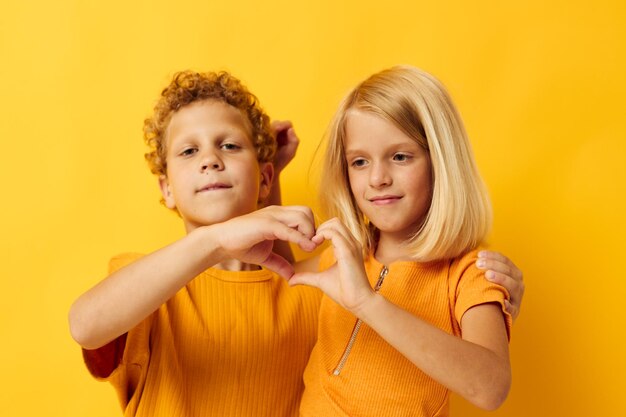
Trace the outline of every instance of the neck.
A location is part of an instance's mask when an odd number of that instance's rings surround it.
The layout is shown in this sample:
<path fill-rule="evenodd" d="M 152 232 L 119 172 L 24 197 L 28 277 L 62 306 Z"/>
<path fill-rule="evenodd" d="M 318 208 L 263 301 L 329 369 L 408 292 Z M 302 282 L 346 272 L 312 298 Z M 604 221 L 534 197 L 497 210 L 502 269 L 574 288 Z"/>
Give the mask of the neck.
<path fill-rule="evenodd" d="M 258 265 L 245 263 L 240 261 L 236 259 L 229 259 L 221 262 L 212 266 L 214 268 L 231 271 L 250 271 L 262 269 Z"/>
<path fill-rule="evenodd" d="M 376 247 L 374 256 L 381 264 L 388 265 L 393 262 L 397 261 L 412 260 L 409 252 L 406 246 L 406 238 L 404 237 L 400 238 L 386 234 L 380 233 Z"/>

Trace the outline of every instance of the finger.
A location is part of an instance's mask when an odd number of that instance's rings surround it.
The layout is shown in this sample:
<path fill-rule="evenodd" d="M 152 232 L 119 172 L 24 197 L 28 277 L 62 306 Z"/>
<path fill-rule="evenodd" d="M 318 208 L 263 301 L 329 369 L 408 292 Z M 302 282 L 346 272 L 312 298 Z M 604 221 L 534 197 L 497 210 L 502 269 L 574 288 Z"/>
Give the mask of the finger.
<path fill-rule="evenodd" d="M 355 259 L 360 262 L 362 262 L 362 246 L 353 236 L 349 230 L 340 222 L 333 223 L 327 224 L 322 228 L 318 228 L 315 235 L 322 235 L 325 240 L 330 240 L 335 252 L 335 257 L 338 259 Z"/>
<path fill-rule="evenodd" d="M 287 146 L 294 149 L 299 145 L 299 138 L 296 133 L 294 128 L 293 127 L 289 127 L 286 131 Z"/>
<path fill-rule="evenodd" d="M 298 223 L 290 226 L 295 227 L 309 238 L 313 237 L 315 234 L 315 218 L 313 213 L 310 207 L 306 206 L 288 206 L 289 209 L 299 213 L 303 216 Z"/>
<path fill-rule="evenodd" d="M 318 244 L 314 242 L 307 236 L 301 232 L 280 222 L 276 222 L 275 226 L 270 226 L 273 230 L 270 231 L 270 235 L 265 238 L 273 240 L 277 239 L 290 242 L 296 244 L 305 251 L 310 252 L 317 248 Z"/>
<path fill-rule="evenodd" d="M 478 253 L 479 258 L 483 258 L 496 260 L 500 262 L 509 264 L 513 264 L 511 260 L 500 252 L 488 250 L 483 250 Z"/>
<path fill-rule="evenodd" d="M 508 264 L 501 262 L 497 260 L 485 258 L 480 258 L 476 261 L 476 265 L 479 269 L 486 270 L 491 270 L 495 272 L 510 276 L 512 278 L 516 278 L 512 274 L 512 268 Z"/>
<path fill-rule="evenodd" d="M 275 120 L 271 122 L 271 127 L 276 130 L 286 130 L 292 127 L 292 122 L 288 120 Z"/>
<path fill-rule="evenodd" d="M 478 253 L 478 257 L 481 258 L 496 260 L 503 263 L 508 263 L 512 264 L 512 263 L 509 258 L 502 254 L 502 253 L 495 251 L 487 250 L 483 250 Z"/>
<path fill-rule="evenodd" d="M 292 127 L 287 130 L 280 132 L 277 136 L 277 149 L 276 160 L 281 162 L 286 163 L 290 161 L 294 158 L 298 148 L 299 144 L 299 140 Z"/>
<path fill-rule="evenodd" d="M 510 258 L 501 253 L 496 251 L 487 250 L 483 250 L 478 253 L 478 258 L 492 259 L 504 263 L 508 265 L 514 269 L 518 269 L 514 262 L 512 262 Z"/>
<path fill-rule="evenodd" d="M 485 278 L 491 282 L 495 283 L 502 286 L 506 288 L 510 295 L 512 304 L 517 305 L 522 296 L 524 287 L 522 282 L 516 280 L 507 275 L 495 272 L 496 271 L 486 271 Z"/>
<path fill-rule="evenodd" d="M 316 234 L 316 235 L 311 238 L 311 240 L 319 246 L 320 245 L 325 241 L 325 238 L 321 235 Z"/>
<path fill-rule="evenodd" d="M 477 266 L 482 269 L 491 269 L 497 272 L 504 273 L 517 280 L 522 281 L 523 277 L 522 271 L 508 258 L 497 252 L 487 251 L 480 251 L 478 259 L 476 263 Z"/>
<path fill-rule="evenodd" d="M 315 234 L 315 223 L 314 216 L 310 208 L 306 206 L 270 206 L 263 209 L 264 214 L 281 223 L 300 232 L 310 240 Z"/>
<path fill-rule="evenodd" d="M 335 243 L 340 244 L 339 238 L 346 244 L 350 244 L 353 240 L 351 234 L 346 230 L 342 226 L 336 219 L 332 219 L 324 223 L 317 228 L 315 237 L 317 238 L 321 237 L 325 240 L 330 240 L 335 247 Z"/>
<path fill-rule="evenodd" d="M 317 231 L 316 236 L 321 236 L 326 240 L 330 240 L 333 246 L 335 257 L 338 261 L 341 260 L 351 262 L 362 263 L 361 255 L 362 251 L 359 243 L 355 241 L 349 233 L 345 233 L 346 230 L 337 229 L 331 225 L 327 224 L 322 228 L 321 226 Z"/>
<path fill-rule="evenodd" d="M 288 130 L 292 129 L 292 125 L 290 121 L 273 121 L 271 127 L 271 128 L 274 133 L 276 137 L 278 147 L 281 147 L 289 143 L 289 137 Z"/>
<path fill-rule="evenodd" d="M 347 241 L 358 243 L 354 237 L 350 231 L 345 225 L 342 221 L 335 217 L 323 223 L 319 226 L 317 230 L 331 230 L 335 232 L 340 234 Z"/>
<path fill-rule="evenodd" d="M 283 131 L 288 129 L 292 127 L 292 123 L 290 121 L 286 120 L 273 120 L 270 125 L 271 128 L 273 132 Z"/>
<path fill-rule="evenodd" d="M 273 271 L 287 279 L 291 278 L 294 274 L 294 268 L 289 262 L 279 255 L 271 251 L 267 259 L 261 263 L 261 265 Z"/>

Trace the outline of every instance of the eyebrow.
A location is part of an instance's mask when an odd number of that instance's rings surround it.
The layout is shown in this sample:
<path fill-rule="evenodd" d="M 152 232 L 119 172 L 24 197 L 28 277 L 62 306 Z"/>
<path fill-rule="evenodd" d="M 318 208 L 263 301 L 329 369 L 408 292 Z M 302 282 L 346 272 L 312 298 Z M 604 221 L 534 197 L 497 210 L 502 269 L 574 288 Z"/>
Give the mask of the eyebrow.
<path fill-rule="evenodd" d="M 359 149 L 351 148 L 353 149 L 345 149 L 345 153 L 346 157 L 351 156 L 355 154 L 361 154 L 365 153 L 363 150 Z"/>

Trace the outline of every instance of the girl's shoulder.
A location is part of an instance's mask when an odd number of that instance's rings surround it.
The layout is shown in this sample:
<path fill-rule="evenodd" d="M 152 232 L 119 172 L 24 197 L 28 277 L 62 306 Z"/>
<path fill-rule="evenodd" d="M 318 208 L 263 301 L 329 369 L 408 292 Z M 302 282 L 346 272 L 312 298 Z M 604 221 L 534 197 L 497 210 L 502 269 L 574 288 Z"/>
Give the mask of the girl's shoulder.
<path fill-rule="evenodd" d="M 472 266 L 476 267 L 475 264 L 478 258 L 478 253 L 484 248 L 476 248 L 449 260 L 450 270 L 453 271 L 462 271 Z"/>

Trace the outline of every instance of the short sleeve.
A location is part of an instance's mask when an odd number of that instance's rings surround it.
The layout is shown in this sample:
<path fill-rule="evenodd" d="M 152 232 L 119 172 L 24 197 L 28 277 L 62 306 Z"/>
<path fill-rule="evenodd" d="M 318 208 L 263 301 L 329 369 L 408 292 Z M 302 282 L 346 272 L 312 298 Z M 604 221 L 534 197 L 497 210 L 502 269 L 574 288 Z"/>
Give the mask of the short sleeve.
<path fill-rule="evenodd" d="M 504 301 L 509 299 L 508 291 L 503 287 L 487 280 L 484 275 L 484 271 L 479 269 L 475 264 L 477 257 L 477 251 L 473 251 L 460 258 L 455 259 L 451 264 L 450 271 L 451 289 L 454 290 L 452 294 L 454 305 L 454 313 L 456 321 L 460 325 L 462 317 L 470 308 L 487 303 L 497 303 L 501 306 L 509 340 L 512 324 L 512 319 L 510 315 L 506 310 Z"/>

